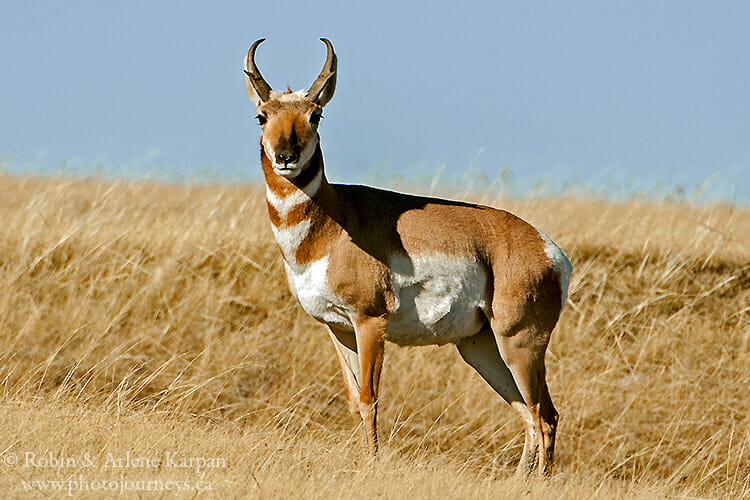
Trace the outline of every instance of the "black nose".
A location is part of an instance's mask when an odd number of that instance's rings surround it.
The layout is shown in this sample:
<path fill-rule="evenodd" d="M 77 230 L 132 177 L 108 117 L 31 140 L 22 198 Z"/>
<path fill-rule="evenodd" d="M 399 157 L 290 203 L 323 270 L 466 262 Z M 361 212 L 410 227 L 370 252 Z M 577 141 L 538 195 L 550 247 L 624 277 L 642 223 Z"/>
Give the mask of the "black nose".
<path fill-rule="evenodd" d="M 276 158 L 278 163 L 282 163 L 285 165 L 292 163 L 296 163 L 297 159 L 297 155 L 294 153 L 289 153 L 283 152 L 285 153 L 277 153 Z"/>

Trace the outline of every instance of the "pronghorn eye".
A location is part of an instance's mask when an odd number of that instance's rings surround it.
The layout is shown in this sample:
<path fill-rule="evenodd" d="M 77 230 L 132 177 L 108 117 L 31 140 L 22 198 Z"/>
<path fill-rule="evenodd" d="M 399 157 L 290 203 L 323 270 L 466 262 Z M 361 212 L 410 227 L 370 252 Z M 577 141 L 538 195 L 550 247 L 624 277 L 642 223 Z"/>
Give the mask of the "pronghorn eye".
<path fill-rule="evenodd" d="M 318 125 L 322 117 L 322 113 L 313 113 L 310 117 L 309 121 L 310 121 L 311 124 Z"/>
<path fill-rule="evenodd" d="M 254 118 L 256 118 L 260 126 L 264 125 L 267 121 L 267 117 L 261 114 L 259 114 Z"/>

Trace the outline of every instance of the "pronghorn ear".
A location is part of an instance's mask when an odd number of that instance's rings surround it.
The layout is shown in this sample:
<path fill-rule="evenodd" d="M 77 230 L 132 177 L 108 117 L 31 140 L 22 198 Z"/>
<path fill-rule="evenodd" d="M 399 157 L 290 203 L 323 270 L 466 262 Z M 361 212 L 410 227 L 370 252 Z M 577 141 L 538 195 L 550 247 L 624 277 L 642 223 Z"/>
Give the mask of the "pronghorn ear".
<path fill-rule="evenodd" d="M 245 84 L 247 93 L 249 97 L 257 107 L 261 104 L 269 100 L 271 89 L 262 76 L 256 65 L 254 60 L 256 48 L 266 39 L 262 38 L 253 43 L 248 52 L 245 59 Z"/>
<path fill-rule="evenodd" d="M 337 59 L 331 43 L 328 39 L 320 38 L 326 44 L 327 50 L 327 57 L 323 68 L 319 76 L 311 86 L 306 95 L 307 99 L 321 106 L 325 106 L 332 98 L 335 90 L 336 82 Z"/>

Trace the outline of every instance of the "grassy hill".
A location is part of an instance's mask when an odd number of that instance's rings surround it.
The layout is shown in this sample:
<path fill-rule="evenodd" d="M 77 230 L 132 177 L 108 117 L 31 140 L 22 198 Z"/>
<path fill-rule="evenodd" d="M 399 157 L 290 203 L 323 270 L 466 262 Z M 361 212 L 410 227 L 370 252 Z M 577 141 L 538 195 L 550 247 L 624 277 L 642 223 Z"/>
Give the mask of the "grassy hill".
<path fill-rule="evenodd" d="M 144 182 L 121 183 L 2 176 L 0 186 L 0 489 L 19 497 L 37 497 L 58 487 L 23 481 L 63 481 L 62 490 L 93 498 L 112 485 L 131 495 L 152 497 L 219 496 L 342 498 L 361 497 L 408 498 L 577 498 L 750 497 L 750 209 L 718 205 L 698 207 L 669 201 L 616 203 L 582 199 L 511 201 L 473 198 L 514 212 L 546 232 L 568 252 L 574 266 L 569 303 L 556 330 L 547 356 L 548 380 L 560 417 L 555 471 L 549 480 L 528 482 L 510 477 L 522 448 L 522 426 L 516 415 L 461 359 L 453 347 L 386 348 L 379 423 L 383 451 L 377 461 L 368 460 L 349 416 L 335 354 L 324 328 L 306 316 L 287 291 L 281 261 L 266 218 L 264 192 L 257 187 L 176 187 Z M 172 466 L 171 458 L 196 458 L 185 467 Z M 198 459 L 216 459 L 210 467 Z"/>

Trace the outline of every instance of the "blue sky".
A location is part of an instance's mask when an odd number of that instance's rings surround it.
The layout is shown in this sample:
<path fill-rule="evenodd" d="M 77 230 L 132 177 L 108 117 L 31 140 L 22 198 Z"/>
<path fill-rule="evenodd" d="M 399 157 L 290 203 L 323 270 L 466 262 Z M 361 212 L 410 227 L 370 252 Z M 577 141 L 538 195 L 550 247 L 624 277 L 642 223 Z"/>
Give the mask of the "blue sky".
<path fill-rule="evenodd" d="M 258 133 L 253 107 L 243 91 L 242 58 L 256 38 L 267 37 L 256 59 L 267 81 L 275 88 L 306 88 L 318 74 L 326 53 L 318 37 L 330 37 L 339 57 L 338 87 L 320 128 L 329 177 L 346 182 L 399 179 L 417 184 L 439 170 L 447 180 L 478 174 L 493 180 L 510 168 L 510 180 L 523 192 L 540 179 L 551 186 L 582 184 L 614 194 L 681 185 L 690 191 L 705 180 L 710 195 L 750 202 L 750 70 L 748 63 L 750 3 L 679 1 L 607 2 L 392 2 L 190 2 L 19 1 L 0 3 L 0 160 L 9 171 L 55 172 L 64 163 L 70 171 L 84 174 L 96 168 L 137 177 L 158 171 L 172 179 L 211 176 L 228 181 L 258 179 Z"/>

